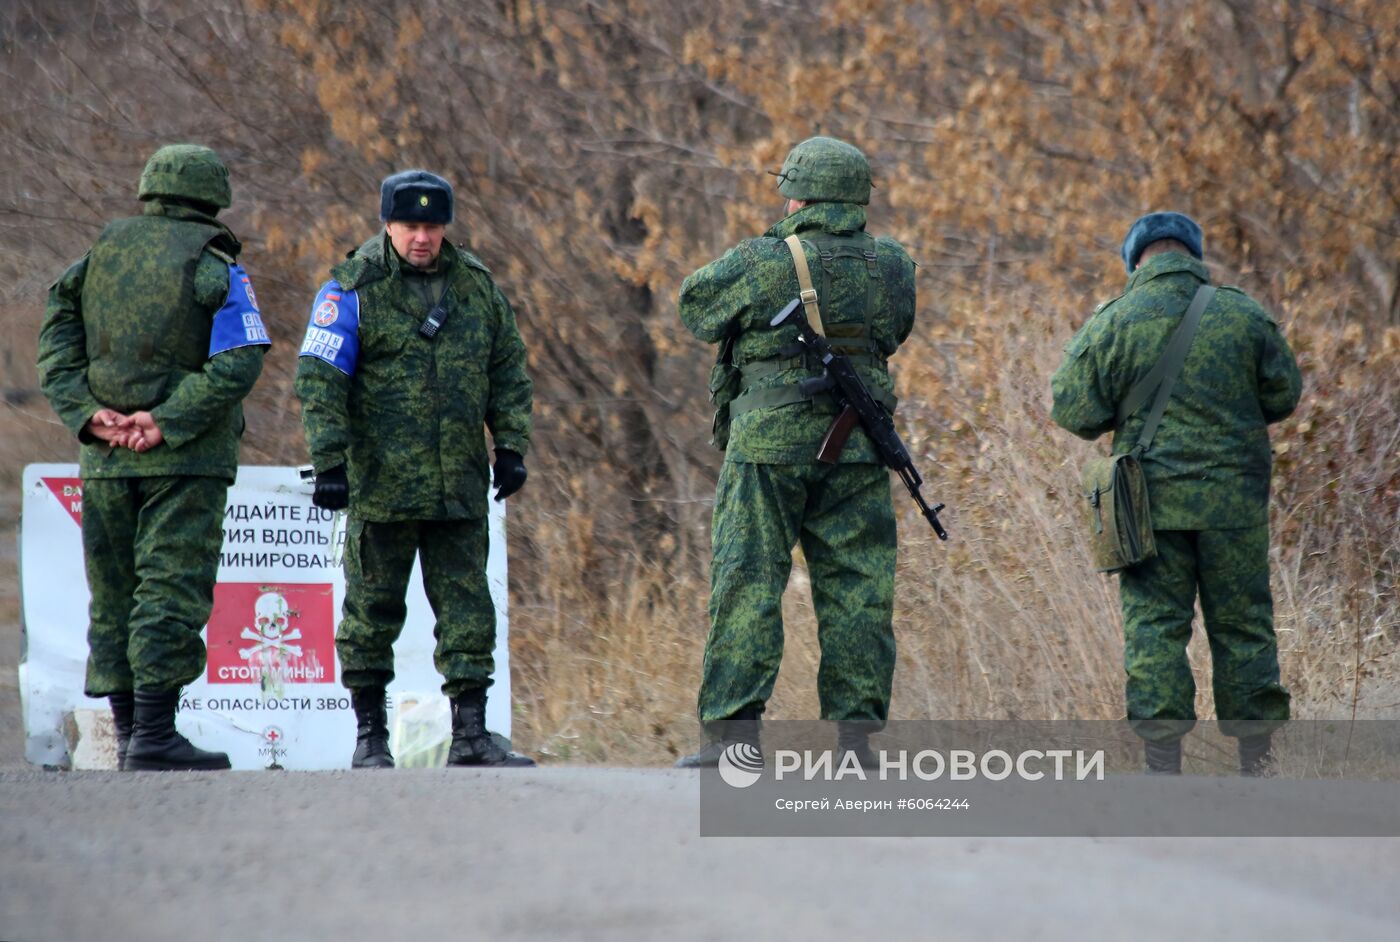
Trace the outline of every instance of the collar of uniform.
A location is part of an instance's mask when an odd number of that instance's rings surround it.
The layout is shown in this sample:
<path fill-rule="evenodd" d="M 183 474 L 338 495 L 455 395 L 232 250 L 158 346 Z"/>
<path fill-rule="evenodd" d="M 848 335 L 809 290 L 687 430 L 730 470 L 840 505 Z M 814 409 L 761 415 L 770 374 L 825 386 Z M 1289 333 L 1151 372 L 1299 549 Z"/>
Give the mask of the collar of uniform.
<path fill-rule="evenodd" d="M 867 220 L 865 206 L 849 203 L 819 202 L 804 207 L 781 220 L 769 229 L 764 235 L 782 240 L 791 235 L 810 231 L 835 232 L 851 232 L 864 230 Z"/>
<path fill-rule="evenodd" d="M 145 201 L 142 214 L 160 216 L 187 221 L 194 221 L 216 226 L 223 227 L 223 223 L 219 221 L 213 216 L 187 204 L 158 198 Z"/>
<path fill-rule="evenodd" d="M 222 230 L 225 241 L 220 243 L 224 250 L 235 256 L 240 253 L 242 247 L 239 241 L 224 223 L 213 216 L 187 204 L 176 201 L 157 198 L 145 201 L 143 205 L 143 215 L 156 216 L 204 224 Z"/>
<path fill-rule="evenodd" d="M 1203 262 L 1185 253 L 1179 252 L 1167 252 L 1153 256 L 1139 266 L 1130 277 L 1125 290 L 1130 290 L 1162 275 L 1184 272 L 1189 272 L 1203 282 L 1209 282 L 1208 270 Z"/>

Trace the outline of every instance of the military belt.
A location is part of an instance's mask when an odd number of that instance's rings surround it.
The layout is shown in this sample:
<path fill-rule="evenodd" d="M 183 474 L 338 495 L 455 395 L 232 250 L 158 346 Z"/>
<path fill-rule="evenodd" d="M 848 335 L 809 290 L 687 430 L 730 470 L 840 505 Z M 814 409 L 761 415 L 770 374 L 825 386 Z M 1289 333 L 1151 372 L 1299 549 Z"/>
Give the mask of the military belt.
<path fill-rule="evenodd" d="M 744 385 L 749 386 L 759 380 L 783 371 L 811 366 L 801 355 L 792 357 L 776 358 L 753 361 L 744 364 L 740 367 Z M 872 368 L 885 365 L 885 358 L 872 354 L 863 353 L 859 354 L 847 354 L 846 359 L 855 366 Z"/>
<path fill-rule="evenodd" d="M 734 417 L 756 409 L 776 407 L 809 400 L 815 404 L 834 408 L 834 404 L 828 394 L 822 393 L 811 395 L 804 393 L 798 384 L 786 384 L 770 388 L 747 391 L 736 398 L 730 405 L 730 416 Z M 869 388 L 872 397 L 891 413 L 896 409 L 897 398 L 891 393 L 877 387 Z"/>

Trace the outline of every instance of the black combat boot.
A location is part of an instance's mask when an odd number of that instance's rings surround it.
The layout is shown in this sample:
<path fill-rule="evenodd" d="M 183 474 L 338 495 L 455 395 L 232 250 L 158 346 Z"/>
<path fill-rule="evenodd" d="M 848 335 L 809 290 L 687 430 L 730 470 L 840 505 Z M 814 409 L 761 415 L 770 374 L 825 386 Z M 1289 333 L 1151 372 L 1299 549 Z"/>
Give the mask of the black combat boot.
<path fill-rule="evenodd" d="M 1241 776 L 1249 777 L 1267 777 L 1273 774 L 1274 766 L 1271 748 L 1271 732 L 1258 735 L 1244 736 L 1238 740 L 1238 752 Z"/>
<path fill-rule="evenodd" d="M 1180 775 L 1182 771 L 1182 749 L 1180 739 L 1164 742 L 1144 741 L 1146 764 L 1145 773 L 1152 775 Z"/>
<path fill-rule="evenodd" d="M 136 689 L 133 693 L 133 727 L 124 765 L 125 770 L 220 770 L 232 768 L 228 756 L 223 753 L 207 751 L 198 748 L 176 731 L 175 718 L 180 696 L 180 690 L 160 691 Z"/>
<path fill-rule="evenodd" d="M 132 691 L 110 694 L 108 699 L 112 711 L 117 750 L 117 770 L 124 770 L 126 757 L 132 735 L 134 703 Z"/>
<path fill-rule="evenodd" d="M 453 734 L 447 761 L 447 766 L 533 767 L 536 763 L 528 757 L 503 749 L 485 728 L 486 689 L 480 688 L 451 698 Z"/>
<path fill-rule="evenodd" d="M 835 758 L 836 768 L 840 768 L 845 759 L 847 753 L 853 753 L 859 766 L 865 769 L 879 769 L 879 762 L 868 742 L 870 734 L 879 730 L 881 724 L 868 721 L 842 721 L 838 723 L 837 750 Z"/>
<path fill-rule="evenodd" d="M 394 768 L 394 761 L 388 745 L 389 735 L 385 699 L 385 688 L 381 686 L 351 688 L 351 698 L 357 721 L 356 747 L 352 759 L 352 768 Z"/>
<path fill-rule="evenodd" d="M 741 709 L 727 720 L 706 724 L 711 740 L 696 753 L 682 757 L 675 762 L 675 768 L 713 768 L 718 766 L 720 758 L 727 748 L 735 744 L 748 744 L 761 754 L 760 721 L 763 708 L 751 706 Z"/>

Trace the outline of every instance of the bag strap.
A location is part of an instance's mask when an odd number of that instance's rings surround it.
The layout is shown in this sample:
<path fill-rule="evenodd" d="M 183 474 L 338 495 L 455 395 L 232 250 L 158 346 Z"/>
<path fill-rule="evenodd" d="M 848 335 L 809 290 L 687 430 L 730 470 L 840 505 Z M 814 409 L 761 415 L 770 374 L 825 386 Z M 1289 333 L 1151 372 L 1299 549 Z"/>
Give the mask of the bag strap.
<path fill-rule="evenodd" d="M 1135 385 L 1119 406 L 1116 422 L 1120 425 L 1140 409 L 1154 389 L 1156 393 L 1152 407 L 1134 450 L 1140 454 L 1148 450 L 1163 416 L 1174 385 L 1182 370 L 1203 313 L 1216 292 L 1215 286 L 1203 284 L 1198 289 L 1161 357 L 1150 372 Z"/>
<path fill-rule="evenodd" d="M 813 286 L 808 265 L 800 239 L 795 234 L 787 237 L 784 241 L 793 257 L 800 289 L 800 296 L 808 322 L 817 333 L 825 337 L 825 330 L 819 310 L 817 294 Z"/>

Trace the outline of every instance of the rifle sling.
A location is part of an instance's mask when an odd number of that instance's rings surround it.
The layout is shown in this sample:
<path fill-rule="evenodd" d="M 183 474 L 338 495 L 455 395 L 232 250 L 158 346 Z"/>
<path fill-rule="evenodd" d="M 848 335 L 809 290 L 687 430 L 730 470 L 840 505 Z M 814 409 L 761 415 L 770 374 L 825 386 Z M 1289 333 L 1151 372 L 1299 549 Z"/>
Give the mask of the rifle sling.
<path fill-rule="evenodd" d="M 810 325 L 819 334 L 826 336 L 818 304 L 818 297 L 813 285 L 804 249 L 798 236 L 794 234 L 787 237 L 784 241 L 793 258 L 800 290 L 799 296 L 803 304 L 805 314 Z"/>

